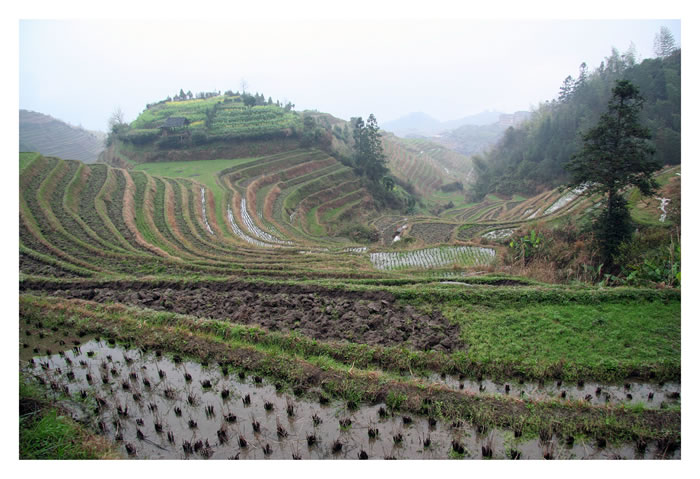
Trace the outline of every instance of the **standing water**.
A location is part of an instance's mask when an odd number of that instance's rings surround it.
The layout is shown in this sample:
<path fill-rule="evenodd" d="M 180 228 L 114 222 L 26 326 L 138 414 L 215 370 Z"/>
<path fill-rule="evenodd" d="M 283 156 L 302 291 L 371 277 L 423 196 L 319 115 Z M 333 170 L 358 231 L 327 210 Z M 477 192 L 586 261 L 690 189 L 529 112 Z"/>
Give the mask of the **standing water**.
<path fill-rule="evenodd" d="M 95 428 L 119 444 L 125 456 L 156 459 L 212 458 L 217 459 L 330 459 L 383 458 L 414 459 L 478 458 L 483 457 L 533 459 L 550 458 L 656 458 L 659 453 L 651 447 L 644 451 L 637 451 L 634 444 L 599 447 L 594 442 L 553 437 L 536 439 L 515 438 L 513 431 L 490 429 L 441 419 L 391 413 L 384 404 L 349 409 L 339 402 L 325 404 L 284 394 L 260 378 L 247 376 L 244 372 L 177 359 L 133 349 L 129 350 L 96 339 L 57 354 L 34 357 L 30 362 L 26 353 L 22 357 L 21 366 L 27 375 L 45 383 L 58 396 L 68 393 L 77 416 L 79 410 L 95 424 Z M 681 458 L 679 449 L 673 452 L 672 458 Z"/>

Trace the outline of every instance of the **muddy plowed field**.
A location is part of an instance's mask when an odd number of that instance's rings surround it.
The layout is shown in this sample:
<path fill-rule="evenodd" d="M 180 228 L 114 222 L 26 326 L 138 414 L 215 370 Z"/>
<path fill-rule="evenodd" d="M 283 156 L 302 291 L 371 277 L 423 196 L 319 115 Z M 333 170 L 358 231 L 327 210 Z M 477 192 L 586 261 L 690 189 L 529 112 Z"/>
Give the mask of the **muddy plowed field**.
<path fill-rule="evenodd" d="M 184 289 L 161 287 L 142 289 L 135 284 L 132 288 L 119 285 L 96 287 L 72 287 L 50 291 L 51 295 L 67 298 L 86 299 L 103 303 L 117 303 L 196 316 L 204 318 L 223 319 L 239 324 L 258 325 L 270 331 L 295 332 L 320 340 L 343 340 L 371 345 L 394 346 L 401 345 L 418 350 L 434 350 L 448 352 L 465 348 L 459 339 L 459 325 L 451 324 L 438 310 L 428 313 L 400 304 L 389 294 L 380 295 L 320 290 L 315 293 L 298 288 L 287 290 L 278 288 L 242 289 L 217 285 Z"/>

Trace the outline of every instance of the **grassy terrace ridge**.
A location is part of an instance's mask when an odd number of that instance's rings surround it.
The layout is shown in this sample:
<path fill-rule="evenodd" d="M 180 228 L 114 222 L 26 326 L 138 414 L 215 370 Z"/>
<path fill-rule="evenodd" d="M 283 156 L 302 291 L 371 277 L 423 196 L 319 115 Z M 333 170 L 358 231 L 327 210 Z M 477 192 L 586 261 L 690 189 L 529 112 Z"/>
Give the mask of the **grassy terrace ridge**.
<path fill-rule="evenodd" d="M 190 190 L 174 179 L 162 178 L 165 186 L 166 222 L 181 242 L 204 257 L 222 261 L 226 260 L 226 250 L 205 240 L 207 233 L 199 229 L 196 217 L 193 213 L 197 203 L 193 198 Z M 201 211 L 201 199 L 198 205 Z"/>
<path fill-rule="evenodd" d="M 41 154 L 33 152 L 21 152 L 19 155 L 19 168 L 20 172 L 21 172 L 34 161 L 42 156 Z"/>
<path fill-rule="evenodd" d="M 279 228 L 271 223 L 274 218 L 273 210 L 274 200 L 268 197 L 275 188 L 275 194 L 281 192 L 280 184 L 285 183 L 314 171 L 318 171 L 339 163 L 334 158 L 327 156 L 325 158 L 317 159 L 310 157 L 308 161 L 279 170 L 272 173 L 265 174 L 250 182 L 246 190 L 246 197 L 249 209 L 254 212 L 252 219 L 265 229 L 268 228 L 272 229 L 276 236 L 281 235 L 280 231 L 285 228 Z"/>
<path fill-rule="evenodd" d="M 56 238 L 51 227 L 47 226 L 46 213 L 38 206 L 38 195 L 47 178 L 43 174 L 55 170 L 60 160 L 54 159 L 46 159 L 42 157 L 36 160 L 24 171 L 25 176 L 21 177 L 20 186 L 21 191 L 32 192 L 20 197 L 20 231 L 27 233 L 20 238 L 21 245 L 25 240 L 49 254 L 57 256 L 63 261 L 78 267 L 83 271 L 100 271 L 101 269 L 66 252 L 60 247 L 55 246 L 51 241 Z M 60 238 L 61 243 L 65 240 Z"/>
<path fill-rule="evenodd" d="M 289 225 L 274 214 L 274 199 L 267 200 L 268 193 L 277 195 L 300 178 L 330 168 L 339 166 L 336 160 L 317 150 L 297 149 L 263 157 L 229 160 L 208 160 L 184 162 L 162 162 L 141 164 L 133 169 L 158 177 L 176 179 L 180 182 L 191 181 L 194 189 L 198 183 L 206 188 L 206 196 L 213 195 L 213 204 L 207 200 L 207 216 L 214 233 L 230 247 L 240 246 L 239 239 L 228 224 L 227 211 L 231 207 L 238 227 L 247 235 L 257 240 L 261 231 L 285 242 L 288 235 Z M 175 222 L 171 213 L 169 222 L 159 228 L 163 232 L 159 236 L 151 226 L 145 235 L 149 240 L 153 240 L 159 248 L 172 254 L 173 248 L 167 247 L 162 238 L 170 236 L 168 223 Z M 242 220 L 240 209 L 240 198 L 246 198 L 253 226 Z M 201 206 L 197 204 L 199 199 L 195 199 L 192 205 L 197 216 L 201 216 Z M 137 184 L 137 202 L 147 199 L 140 196 L 141 186 Z M 257 192 L 262 188 L 266 193 L 258 198 Z M 208 240 L 208 236 L 201 231 L 200 237 Z M 304 241 L 304 235 L 297 231 L 299 237 Z M 148 226 L 140 223 L 138 229 Z M 249 226 L 259 230 L 248 231 Z M 178 210 L 171 212 L 177 216 Z M 160 212 L 154 212 L 158 217 Z"/>
<path fill-rule="evenodd" d="M 312 237 L 296 226 L 293 219 L 296 215 L 296 209 L 299 203 L 306 197 L 327 185 L 341 182 L 353 176 L 348 167 L 335 164 L 285 182 L 284 187 L 273 203 L 273 216 L 276 221 L 285 227 L 294 237 L 320 244 L 330 243 L 324 238 Z"/>
<path fill-rule="evenodd" d="M 150 218 L 146 212 L 149 205 L 146 201 L 146 189 L 148 178 L 146 175 L 140 172 L 130 172 L 122 170 L 126 183 L 124 210 L 125 222 L 127 218 L 133 218 L 132 222 L 127 223 L 127 226 L 140 243 L 149 248 L 153 253 L 168 259 L 175 259 L 168 251 L 168 247 L 162 242 L 155 226 L 148 221 Z"/>
<path fill-rule="evenodd" d="M 74 218 L 65 206 L 66 192 L 68 186 L 76 173 L 80 164 L 76 162 L 61 162 L 56 167 L 62 169 L 55 178 L 40 187 L 40 194 L 38 204 L 52 228 L 75 244 L 79 250 L 86 250 L 99 256 L 112 257 L 119 257 L 120 254 L 94 246 L 93 239 Z"/>
<path fill-rule="evenodd" d="M 281 336 L 271 337 L 272 343 L 256 342 L 263 333 L 220 322 L 161 313 L 140 312 L 120 305 L 102 306 L 88 301 L 64 300 L 23 295 L 20 299 L 20 318 L 25 321 L 41 320 L 44 327 L 58 327 L 85 334 L 96 334 L 146 349 L 157 349 L 170 354 L 180 354 L 202 360 L 212 360 L 263 375 L 302 394 L 313 395 L 319 388 L 326 394 L 339 399 L 374 403 L 400 397 L 401 401 L 391 400 L 393 409 L 412 413 L 436 415 L 443 420 L 463 419 L 475 424 L 518 430 L 525 436 L 536 436 L 545 430 L 555 434 L 604 437 L 611 441 L 630 440 L 652 440 L 680 442 L 680 412 L 675 410 L 644 410 L 624 407 L 601 407 L 578 403 L 562 403 L 555 401 L 527 401 L 498 396 L 467 395 L 436 385 L 427 386 L 413 380 L 392 376 L 382 372 L 345 366 L 320 356 L 294 352 L 294 336 L 285 342 Z"/>
<path fill-rule="evenodd" d="M 236 159 L 223 159 L 209 160 L 142 163 L 134 167 L 135 170 L 142 171 L 154 176 L 189 179 L 204 186 L 213 194 L 215 207 L 214 213 L 216 220 L 216 224 L 225 225 L 225 213 L 224 202 L 225 192 L 218 180 L 218 174 L 225 169 L 244 165 L 256 160 L 256 158 L 238 158 Z M 224 229 L 226 235 L 230 237 L 229 229 Z"/>
<path fill-rule="evenodd" d="M 52 276 L 62 276 L 66 274 L 79 277 L 92 277 L 95 275 L 94 271 L 80 267 L 68 262 L 57 259 L 53 256 L 41 253 L 30 248 L 21 243 L 20 244 L 20 269 L 22 269 L 22 260 L 26 257 L 31 258 L 43 266 L 53 270 Z"/>
<path fill-rule="evenodd" d="M 121 456 L 113 444 L 103 437 L 88 429 L 70 418 L 70 413 L 59 405 L 47 400 L 45 392 L 26 378 L 21 375 L 19 393 L 19 459 L 116 459 Z"/>
<path fill-rule="evenodd" d="M 424 155 L 423 151 L 415 149 L 409 141 L 392 135 L 387 135 L 382 137 L 382 142 L 387 158 L 388 165 L 393 174 L 403 180 L 408 180 L 426 197 L 431 199 L 441 185 L 455 180 L 452 176 L 447 174 L 442 167 L 438 166 L 429 155 Z"/>
<path fill-rule="evenodd" d="M 147 250 L 140 249 L 140 245 L 130 242 L 122 233 L 127 231 L 123 218 L 122 209 L 124 190 L 123 186 L 125 182 L 124 177 L 117 170 L 109 168 L 103 165 L 98 165 L 90 169 L 91 174 L 86 188 L 81 196 L 80 207 L 80 215 L 88 221 L 99 234 L 106 240 L 116 242 L 124 249 L 134 253 L 143 253 Z M 111 218 L 115 219 L 116 223 Z"/>
<path fill-rule="evenodd" d="M 339 197 L 347 196 L 347 194 L 358 190 L 361 185 L 359 180 L 351 180 L 316 192 L 308 195 L 297 205 L 298 218 L 302 224 L 302 228 L 306 225 L 306 230 L 314 236 L 322 236 L 326 233 L 322 226 L 318 224 L 318 219 L 316 212 L 320 206 Z M 309 220 L 313 224 L 317 224 L 316 234 L 310 230 L 314 227 L 308 224 Z"/>
<path fill-rule="evenodd" d="M 407 138 L 401 140 L 403 146 L 411 151 L 423 152 L 428 158 L 431 163 L 439 169 L 441 168 L 448 175 L 455 177 L 455 179 L 464 182 L 469 180 L 472 173 L 473 166 L 470 158 L 443 146 L 423 138 Z"/>
<path fill-rule="evenodd" d="M 65 190 L 63 197 L 63 208 L 70 217 L 72 221 L 79 225 L 87 236 L 89 241 L 96 242 L 101 245 L 103 249 L 124 253 L 128 252 L 124 248 L 109 242 L 98 234 L 80 215 L 79 206 L 79 202 L 82 192 L 86 189 L 91 172 L 90 168 L 81 163 L 75 175 Z"/>

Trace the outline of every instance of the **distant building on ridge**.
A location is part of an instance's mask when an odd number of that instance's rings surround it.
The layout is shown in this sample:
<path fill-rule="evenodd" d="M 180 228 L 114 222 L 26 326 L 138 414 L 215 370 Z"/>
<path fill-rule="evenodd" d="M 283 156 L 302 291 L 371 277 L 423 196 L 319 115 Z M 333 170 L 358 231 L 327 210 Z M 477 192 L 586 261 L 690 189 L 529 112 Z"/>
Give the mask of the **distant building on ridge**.
<path fill-rule="evenodd" d="M 512 126 L 516 126 L 522 123 L 530 118 L 532 112 L 526 111 L 518 111 L 513 114 L 500 114 L 498 124 L 505 128 Z"/>

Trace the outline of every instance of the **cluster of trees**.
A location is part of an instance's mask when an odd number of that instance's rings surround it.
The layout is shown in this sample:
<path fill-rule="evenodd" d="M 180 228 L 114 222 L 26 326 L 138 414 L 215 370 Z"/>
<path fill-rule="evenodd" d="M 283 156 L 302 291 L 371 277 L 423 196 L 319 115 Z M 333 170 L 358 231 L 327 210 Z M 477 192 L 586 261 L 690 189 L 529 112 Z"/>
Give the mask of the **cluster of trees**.
<path fill-rule="evenodd" d="M 220 91 L 200 92 L 195 95 L 189 90 L 185 93 L 181 88 L 179 93 L 171 97 L 166 98 L 165 102 L 174 101 L 181 101 L 190 100 L 194 98 L 199 99 L 205 99 L 214 97 L 222 95 Z"/>
<path fill-rule="evenodd" d="M 249 107 L 258 106 L 271 105 L 275 105 L 288 111 L 291 111 L 295 106 L 292 102 L 287 102 L 284 106 L 278 99 L 275 103 L 270 95 L 266 101 L 264 94 L 260 94 L 256 92 L 254 95 L 247 93 L 243 92 L 240 97 L 244 104 Z"/>
<path fill-rule="evenodd" d="M 257 92 L 253 95 L 245 91 L 248 83 L 242 80 L 242 84 L 241 91 L 234 92 L 231 90 L 224 91 L 224 95 L 228 97 L 238 97 L 235 101 L 242 101 L 245 105 L 250 107 L 254 106 L 275 105 L 281 108 L 285 108 L 287 111 L 291 111 L 295 106 L 293 103 L 289 102 L 283 105 L 279 100 L 274 101 L 272 97 L 270 96 L 266 99 L 264 94 Z"/>
<path fill-rule="evenodd" d="M 662 26 L 659 32 L 655 35 L 654 44 L 654 51 L 656 56 L 659 57 L 664 58 L 672 55 L 677 49 L 673 35 L 667 27 Z"/>
<path fill-rule="evenodd" d="M 174 95 L 173 98 L 174 101 L 179 101 L 190 100 L 194 97 L 193 96 L 192 92 L 188 90 L 186 94 L 181 88 L 179 94 Z"/>
<path fill-rule="evenodd" d="M 303 118 L 303 128 L 300 134 L 300 146 L 305 147 L 317 147 L 330 153 L 332 141 L 332 134 L 328 128 L 325 128 L 316 121 L 312 115 L 305 114 Z"/>
<path fill-rule="evenodd" d="M 353 162 L 355 170 L 358 175 L 363 176 L 374 182 L 379 183 L 389 171 L 386 165 L 387 158 L 384 154 L 378 125 L 376 119 L 373 114 L 369 114 L 366 124 L 361 117 L 351 119 L 353 130 L 354 149 L 353 156 Z"/>
<path fill-rule="evenodd" d="M 115 138 L 128 132 L 129 126 L 124 119 L 124 114 L 120 107 L 117 107 L 109 117 L 107 127 L 108 125 L 107 135 L 105 139 L 105 146 L 110 147 L 113 143 Z"/>
<path fill-rule="evenodd" d="M 228 97 L 235 97 L 235 101 L 242 102 L 247 106 L 275 105 L 288 111 L 294 110 L 295 105 L 289 101 L 284 105 L 279 100 L 274 101 L 271 96 L 266 99 L 265 95 L 257 92 L 253 95 L 244 91 L 242 93 L 238 91 L 227 90 L 223 94 Z M 147 109 L 160 104 L 175 101 L 182 101 L 194 99 L 206 99 L 222 95 L 220 91 L 202 92 L 194 94 L 189 90 L 185 93 L 183 89 L 180 89 L 179 93 L 168 97 L 160 101 L 146 105 Z"/>
<path fill-rule="evenodd" d="M 590 129 L 605 111 L 612 90 L 618 80 L 628 80 L 638 86 L 641 94 L 646 100 L 645 107 L 640 113 L 640 123 L 650 130 L 657 157 L 662 164 L 680 164 L 680 76 L 681 54 L 669 32 L 661 31 L 656 40 L 658 57 L 637 63 L 634 46 L 622 54 L 616 49 L 592 72 L 585 63 L 580 66 L 577 77 L 568 76 L 563 82 L 557 98 L 540 105 L 529 121 L 515 128 L 509 128 L 498 143 L 486 154 L 474 157 L 474 164 L 477 177 L 472 193 L 472 199 L 477 200 L 489 192 L 533 194 L 567 182 L 571 177 L 564 164 L 582 147 L 582 133 Z"/>
<path fill-rule="evenodd" d="M 353 141 L 352 156 L 349 163 L 357 174 L 365 179 L 365 186 L 372 195 L 376 203 L 381 207 L 402 210 L 406 212 L 413 212 L 418 202 L 412 192 L 405 189 L 401 192 L 395 187 L 402 184 L 399 179 L 390 174 L 387 164 L 387 158 L 383 151 L 380 132 L 375 116 L 370 114 L 366 122 L 360 117 L 350 119 Z"/>
<path fill-rule="evenodd" d="M 169 96 L 164 99 L 157 102 L 147 104 L 146 109 L 162 104 L 175 101 L 184 101 L 194 99 L 205 99 L 218 96 L 221 94 L 219 91 L 205 92 L 200 92 L 195 95 L 189 89 L 186 93 L 182 88 L 179 92 L 173 96 Z"/>
<path fill-rule="evenodd" d="M 342 128 L 338 125 L 334 125 L 332 130 L 332 134 L 339 140 L 348 142 L 350 137 L 350 132 L 349 128 L 346 123 Z"/>

